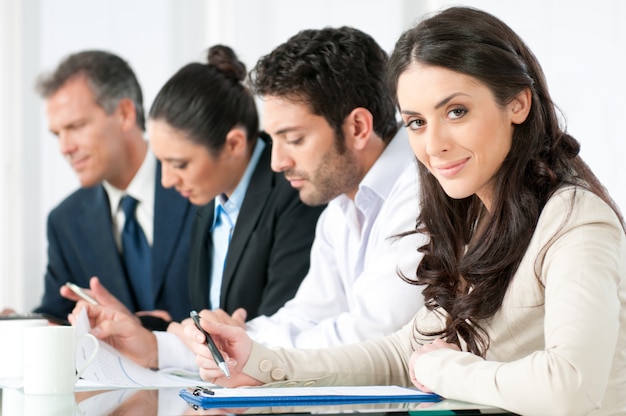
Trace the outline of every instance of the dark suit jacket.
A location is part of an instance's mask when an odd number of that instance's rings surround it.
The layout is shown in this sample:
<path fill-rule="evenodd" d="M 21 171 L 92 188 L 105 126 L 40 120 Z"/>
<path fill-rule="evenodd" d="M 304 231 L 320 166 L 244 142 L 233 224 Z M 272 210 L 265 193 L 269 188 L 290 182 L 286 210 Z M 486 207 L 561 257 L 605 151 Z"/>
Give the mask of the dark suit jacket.
<path fill-rule="evenodd" d="M 75 303 L 60 297 L 59 288 L 69 280 L 82 287 L 88 287 L 89 277 L 98 276 L 105 287 L 132 311 L 136 311 L 134 295 L 126 275 L 122 260 L 115 243 L 112 222 L 107 194 L 102 185 L 89 188 L 82 188 L 76 191 L 49 213 L 47 224 L 48 250 L 48 264 L 45 277 L 45 289 L 41 304 L 35 311 L 45 313 L 64 318 L 72 311 Z M 176 321 L 187 318 L 190 310 L 187 282 L 191 228 L 196 209 L 173 189 L 164 189 L 161 185 L 161 164 L 157 163 L 155 190 L 154 233 L 152 252 L 152 271 L 155 305 L 156 309 L 167 310 Z"/>
<path fill-rule="evenodd" d="M 249 319 L 261 314 L 271 315 L 294 296 L 309 267 L 311 245 L 313 241 L 317 219 L 324 207 L 308 207 L 301 202 L 297 191 L 292 188 L 282 173 L 272 173 L 270 166 L 271 147 L 268 143 L 254 171 L 242 204 L 229 246 L 223 277 L 220 299 L 220 308 L 230 313 L 240 306 L 247 310 Z M 192 249 L 190 257 L 190 274 L 189 281 L 191 305 L 196 310 L 211 308 L 209 301 L 212 241 L 210 231 L 214 215 L 214 201 L 198 210 L 192 236 Z"/>

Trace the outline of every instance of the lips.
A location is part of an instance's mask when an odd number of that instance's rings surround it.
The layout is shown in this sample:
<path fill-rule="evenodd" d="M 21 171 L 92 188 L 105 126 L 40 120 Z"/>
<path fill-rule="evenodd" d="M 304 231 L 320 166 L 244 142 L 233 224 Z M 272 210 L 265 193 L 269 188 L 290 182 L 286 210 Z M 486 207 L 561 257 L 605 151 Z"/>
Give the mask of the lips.
<path fill-rule="evenodd" d="M 192 195 L 192 191 L 191 190 L 187 190 L 177 189 L 177 190 L 184 198 L 188 198 Z"/>
<path fill-rule="evenodd" d="M 71 168 L 78 172 L 82 170 L 85 166 L 86 165 L 89 158 L 87 156 L 83 156 L 81 157 L 73 157 L 68 160 L 70 160 Z"/>
<path fill-rule="evenodd" d="M 290 182 L 290 184 L 293 188 L 297 188 L 303 185 L 304 179 L 302 178 L 300 178 L 286 177 L 286 180 Z"/>
<path fill-rule="evenodd" d="M 456 175 L 463 169 L 468 162 L 469 158 L 468 158 L 448 163 L 444 165 L 438 166 L 433 167 L 434 170 L 443 177 L 448 178 L 454 177 Z"/>

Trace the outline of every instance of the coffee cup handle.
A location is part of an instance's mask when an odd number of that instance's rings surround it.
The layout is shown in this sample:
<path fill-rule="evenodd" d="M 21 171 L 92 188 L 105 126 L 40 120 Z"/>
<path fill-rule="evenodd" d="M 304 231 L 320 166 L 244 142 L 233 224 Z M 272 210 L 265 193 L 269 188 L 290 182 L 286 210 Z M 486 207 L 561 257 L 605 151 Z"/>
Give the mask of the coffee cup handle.
<path fill-rule="evenodd" d="M 99 342 L 97 338 L 93 335 L 88 333 L 84 334 L 79 338 L 87 337 L 90 338 L 93 342 L 95 347 L 92 353 L 81 368 L 77 370 L 76 377 L 77 380 L 91 363 L 92 363 L 96 356 L 99 350 Z"/>

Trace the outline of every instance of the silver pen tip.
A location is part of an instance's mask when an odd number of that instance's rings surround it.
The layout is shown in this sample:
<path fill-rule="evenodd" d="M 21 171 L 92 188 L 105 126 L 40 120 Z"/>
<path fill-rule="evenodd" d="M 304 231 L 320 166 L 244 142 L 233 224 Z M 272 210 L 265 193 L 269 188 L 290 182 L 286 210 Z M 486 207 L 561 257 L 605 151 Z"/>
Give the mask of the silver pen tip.
<path fill-rule="evenodd" d="M 229 370 L 226 363 L 225 362 L 223 363 L 218 363 L 218 365 L 222 372 L 229 378 L 231 377 Z"/>

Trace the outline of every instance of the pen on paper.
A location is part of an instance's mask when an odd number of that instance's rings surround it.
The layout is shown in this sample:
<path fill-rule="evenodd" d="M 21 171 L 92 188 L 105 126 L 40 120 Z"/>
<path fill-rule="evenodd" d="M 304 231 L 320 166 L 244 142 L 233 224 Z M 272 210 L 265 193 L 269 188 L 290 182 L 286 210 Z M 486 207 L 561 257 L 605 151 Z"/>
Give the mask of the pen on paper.
<path fill-rule="evenodd" d="M 98 305 L 98 303 L 94 298 L 90 296 L 81 288 L 75 284 L 71 282 L 68 282 L 64 285 L 67 286 L 74 293 L 82 299 L 93 305 Z"/>
<path fill-rule="evenodd" d="M 230 379 L 230 373 L 228 369 L 227 365 L 223 357 L 214 342 L 210 334 L 203 329 L 200 324 L 200 317 L 196 311 L 191 311 L 190 316 L 194 322 L 196 327 L 204 334 L 205 338 L 205 342 L 218 366 L 223 373 Z"/>

